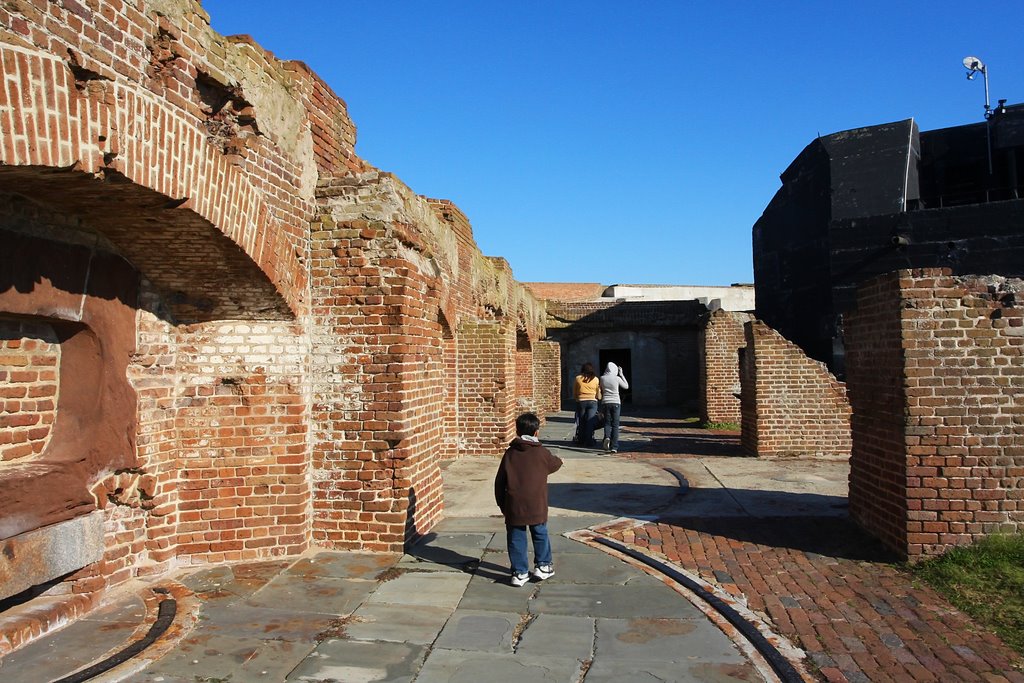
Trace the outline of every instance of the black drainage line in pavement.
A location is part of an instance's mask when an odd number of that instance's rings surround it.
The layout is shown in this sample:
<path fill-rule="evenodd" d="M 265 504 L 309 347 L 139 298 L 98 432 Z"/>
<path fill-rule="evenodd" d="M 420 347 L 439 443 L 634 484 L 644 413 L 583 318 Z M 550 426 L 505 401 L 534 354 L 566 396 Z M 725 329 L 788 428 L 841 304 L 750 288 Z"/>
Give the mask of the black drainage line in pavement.
<path fill-rule="evenodd" d="M 52 682 L 56 683 L 81 683 L 101 674 L 115 667 L 139 654 L 155 642 L 171 625 L 176 614 L 176 600 L 172 598 L 166 598 L 159 603 L 157 618 L 145 636 L 105 659 L 86 668 Z"/>
<path fill-rule="evenodd" d="M 725 618 L 754 646 L 784 683 L 803 683 L 804 679 L 795 668 L 765 637 L 757 628 L 743 617 L 729 604 L 688 577 L 666 564 L 632 549 L 603 537 L 594 537 L 595 541 L 642 562 L 654 568 L 684 586 L 710 605 Z"/>

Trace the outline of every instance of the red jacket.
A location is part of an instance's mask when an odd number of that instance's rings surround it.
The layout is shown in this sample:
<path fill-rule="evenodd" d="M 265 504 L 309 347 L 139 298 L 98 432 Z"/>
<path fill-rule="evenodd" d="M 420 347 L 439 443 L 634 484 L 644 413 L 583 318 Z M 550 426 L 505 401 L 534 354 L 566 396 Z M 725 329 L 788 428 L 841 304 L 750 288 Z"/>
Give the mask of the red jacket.
<path fill-rule="evenodd" d="M 542 444 L 528 441 L 518 437 L 512 441 L 502 458 L 494 482 L 495 499 L 505 518 L 506 524 L 512 526 L 534 525 L 546 523 L 548 518 L 548 495 L 547 476 L 559 470 L 563 463 L 561 459 L 551 454 Z"/>

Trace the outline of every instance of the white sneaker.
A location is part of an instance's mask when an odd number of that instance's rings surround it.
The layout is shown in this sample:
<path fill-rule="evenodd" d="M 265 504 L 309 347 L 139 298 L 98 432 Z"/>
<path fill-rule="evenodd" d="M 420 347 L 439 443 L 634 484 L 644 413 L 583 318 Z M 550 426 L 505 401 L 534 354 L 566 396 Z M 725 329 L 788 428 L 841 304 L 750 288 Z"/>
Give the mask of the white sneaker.
<path fill-rule="evenodd" d="M 532 576 L 533 576 L 540 581 L 547 579 L 554 575 L 554 571 L 552 565 L 548 564 L 546 565 L 541 565 L 534 568 L 531 572 Z"/>
<path fill-rule="evenodd" d="M 511 580 L 511 585 L 518 587 L 525 585 L 529 580 L 529 574 L 525 573 L 519 574 L 517 573 L 512 575 Z"/>
<path fill-rule="evenodd" d="M 610 450 L 610 439 L 607 437 L 603 439 L 603 450 L 606 451 Z"/>

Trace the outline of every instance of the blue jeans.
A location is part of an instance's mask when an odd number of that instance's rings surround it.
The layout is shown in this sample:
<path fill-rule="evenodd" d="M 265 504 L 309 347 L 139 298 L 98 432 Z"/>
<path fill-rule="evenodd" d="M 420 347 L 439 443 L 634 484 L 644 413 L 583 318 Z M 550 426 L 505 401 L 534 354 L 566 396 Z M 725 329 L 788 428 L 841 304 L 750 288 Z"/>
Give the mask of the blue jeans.
<path fill-rule="evenodd" d="M 598 410 L 598 401 L 594 400 L 584 400 L 577 403 L 577 412 L 579 427 L 580 445 L 586 447 L 592 445 L 593 439 L 593 435 L 596 425 L 596 418 Z"/>
<path fill-rule="evenodd" d="M 621 404 L 615 403 L 605 403 L 603 407 L 606 415 L 606 419 L 604 429 L 604 437 L 609 440 L 609 449 L 618 450 L 619 434 L 619 430 L 621 411 Z"/>
<path fill-rule="evenodd" d="M 506 525 L 508 551 L 512 572 L 516 574 L 524 574 L 528 572 L 529 566 L 527 548 L 527 528 L 532 538 L 536 566 L 551 564 L 552 560 L 551 548 L 546 523 L 528 526 L 516 526 Z"/>

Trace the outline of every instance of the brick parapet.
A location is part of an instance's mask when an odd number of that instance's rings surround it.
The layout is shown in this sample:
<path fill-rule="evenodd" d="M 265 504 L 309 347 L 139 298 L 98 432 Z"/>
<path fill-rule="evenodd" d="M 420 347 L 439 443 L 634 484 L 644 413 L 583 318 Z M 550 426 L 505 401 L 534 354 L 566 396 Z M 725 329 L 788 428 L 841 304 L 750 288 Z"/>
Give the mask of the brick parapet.
<path fill-rule="evenodd" d="M 1019 303 L 1024 281 L 993 276 L 951 276 L 948 269 L 904 270 L 875 279 L 860 288 L 857 310 L 847 316 L 849 347 L 859 367 L 850 371 L 851 398 L 860 414 L 851 461 L 851 513 L 859 523 L 906 557 L 915 558 L 936 554 L 991 533 L 1020 531 L 1024 524 L 1024 456 L 1020 447 L 1024 434 L 1019 417 L 1023 372 L 1020 361 L 1024 344 L 1024 310 Z M 890 378 L 899 390 L 889 390 L 880 400 L 875 394 L 878 374 Z M 906 506 L 880 506 L 871 500 L 881 495 L 897 495 Z"/>
<path fill-rule="evenodd" d="M 599 300 L 607 286 L 600 283 L 561 283 L 527 282 L 523 285 L 531 290 L 538 299 L 565 302 Z"/>
<path fill-rule="evenodd" d="M 741 383 L 741 442 L 745 451 L 751 455 L 778 457 L 848 457 L 850 453 L 850 406 L 846 396 L 845 385 L 830 374 L 824 364 L 809 358 L 797 347 L 762 322 L 754 320 L 745 324 L 745 344 L 740 371 Z"/>

